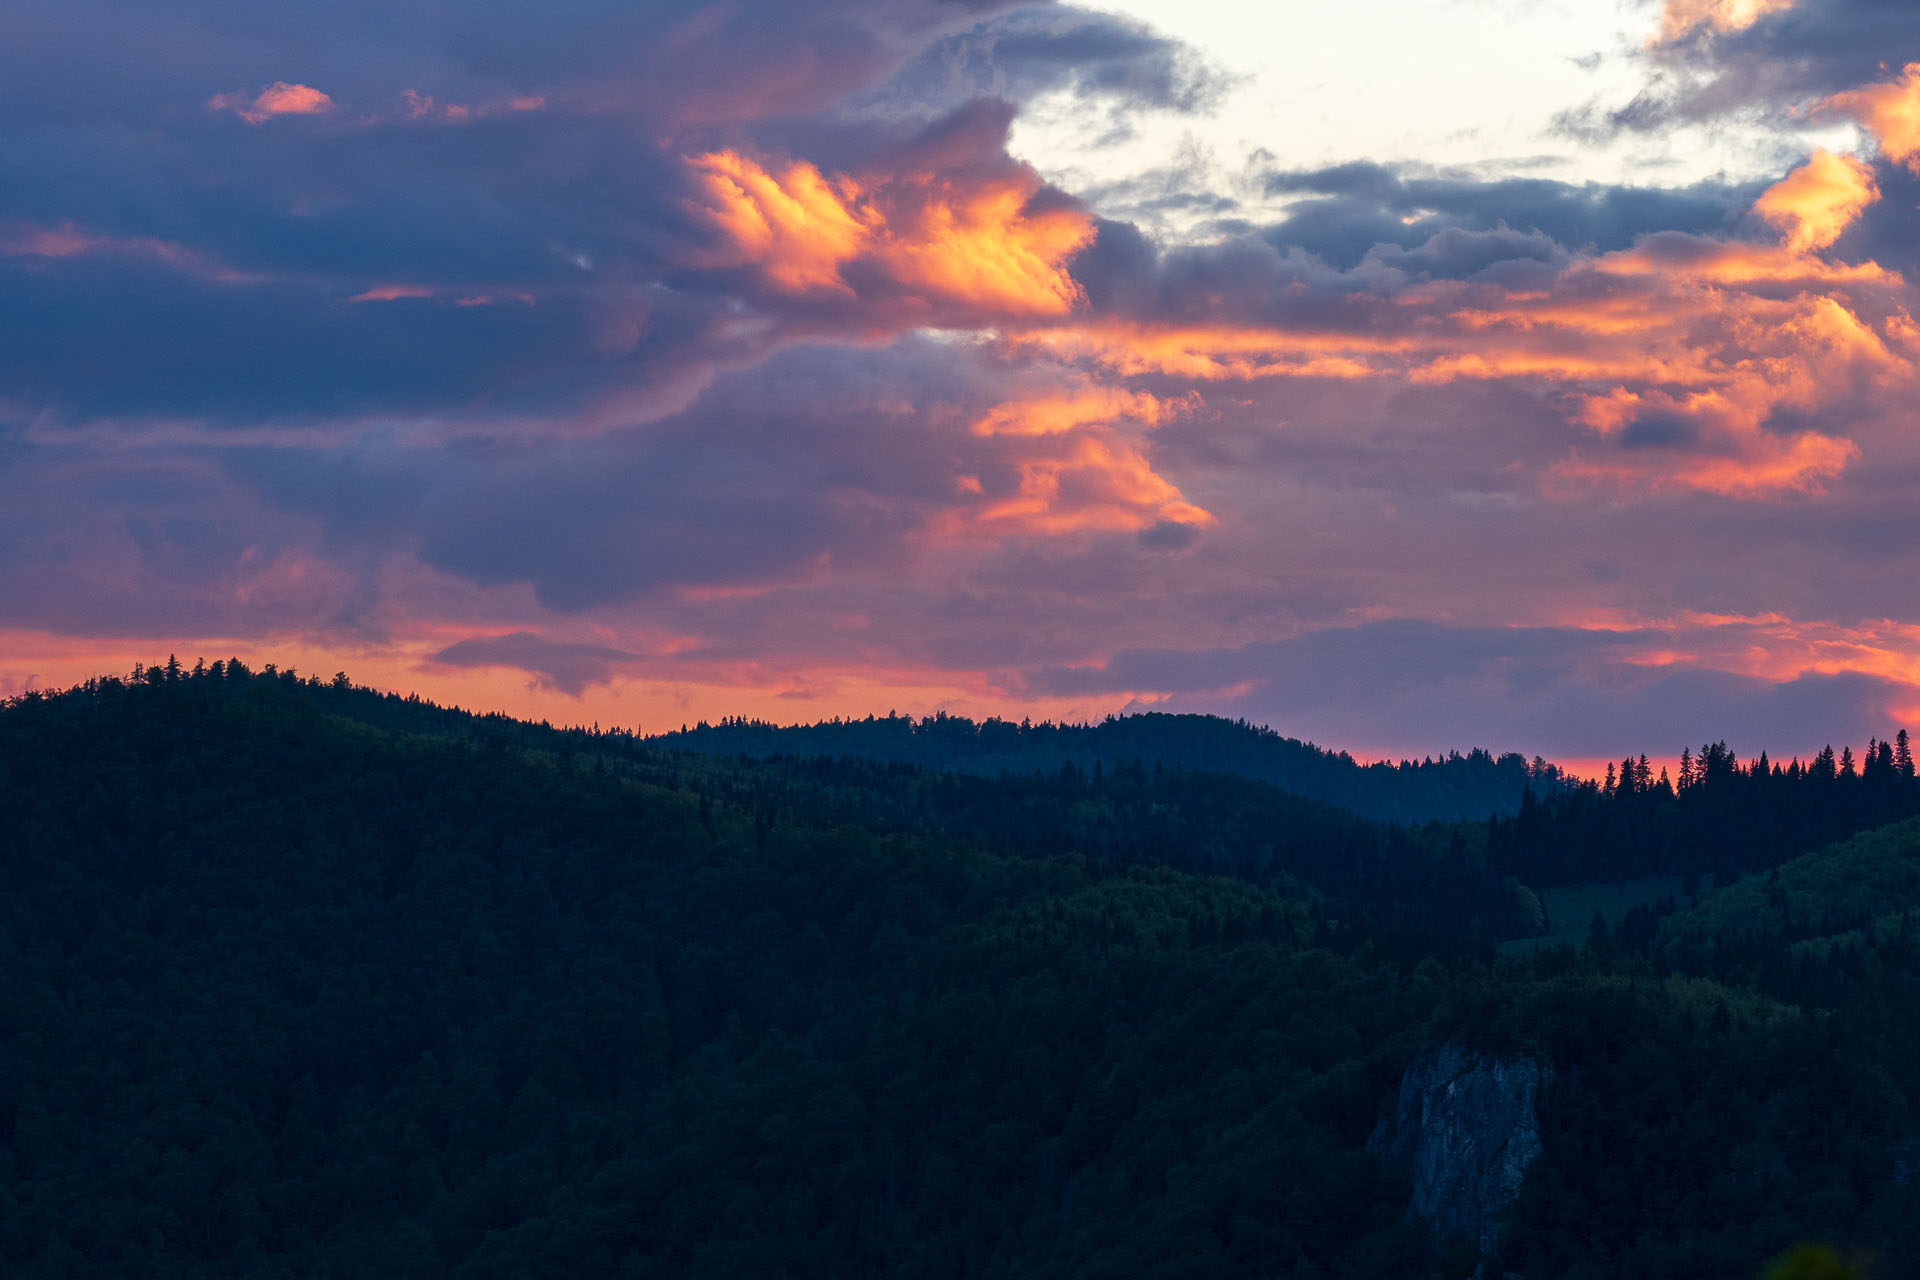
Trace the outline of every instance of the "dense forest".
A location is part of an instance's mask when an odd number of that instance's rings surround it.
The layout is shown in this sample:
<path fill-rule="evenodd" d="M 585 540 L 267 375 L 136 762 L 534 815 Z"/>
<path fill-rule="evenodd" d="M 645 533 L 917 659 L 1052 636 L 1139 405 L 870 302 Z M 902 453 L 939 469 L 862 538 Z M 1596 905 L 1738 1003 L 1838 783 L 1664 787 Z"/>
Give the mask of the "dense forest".
<path fill-rule="evenodd" d="M 1162 767 L 1242 776 L 1342 807 L 1367 818 L 1404 824 L 1471 819 L 1516 813 L 1526 790 L 1540 796 L 1556 793 L 1564 781 L 1558 768 L 1543 760 L 1476 749 L 1439 758 L 1362 765 L 1346 752 L 1329 751 L 1262 727 L 1210 716 L 1151 713 L 1111 717 L 1096 726 L 972 719 L 941 713 L 918 719 L 890 715 L 785 727 L 740 717 L 686 727 L 648 739 L 667 748 L 723 755 L 857 758 L 981 774 L 1053 772 L 1069 762 L 1085 773 L 1096 765 Z"/>
<path fill-rule="evenodd" d="M 724 755 L 456 711 L 292 672 L 169 663 L 0 706 L 0 1271 L 10 1276 L 1272 1276 L 1346 1278 L 1756 1277 L 1795 1244 L 1821 1241 L 1895 1279 L 1920 1274 L 1920 1029 L 1920 826 L 1903 749 L 1873 747 L 1868 768 L 1742 766 L 1718 746 L 1675 787 L 1641 775 L 1532 792 L 1506 817 L 1392 826 L 1252 777 L 1120 753 L 1000 773 L 793 751 Z M 1409 1173 L 1368 1148 L 1411 1062 L 1442 1043 L 1552 1069 L 1538 1105 L 1539 1150 L 1489 1254 L 1409 1213 Z M 1543 929 L 1537 887 L 1651 871 L 1723 880 L 1593 925 L 1583 943 L 1519 953 L 1495 945 Z"/>

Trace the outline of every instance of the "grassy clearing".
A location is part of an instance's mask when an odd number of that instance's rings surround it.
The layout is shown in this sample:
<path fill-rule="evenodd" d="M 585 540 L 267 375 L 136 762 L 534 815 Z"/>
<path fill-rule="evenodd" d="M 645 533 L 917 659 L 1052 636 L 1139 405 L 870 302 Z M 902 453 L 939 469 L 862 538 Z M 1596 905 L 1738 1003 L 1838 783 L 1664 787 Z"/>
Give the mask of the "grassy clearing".
<path fill-rule="evenodd" d="M 1503 943 L 1500 950 L 1508 954 L 1525 954 L 1566 943 L 1579 945 L 1587 940 L 1596 911 L 1606 920 L 1609 929 L 1615 929 L 1635 906 L 1651 906 L 1662 898 L 1671 898 L 1685 906 L 1684 883 L 1680 876 L 1658 876 L 1633 881 L 1591 884 L 1541 890 L 1537 893 L 1547 913 L 1548 933 L 1539 937 L 1513 940 Z M 1699 891 L 1703 894 L 1712 889 L 1712 877 L 1702 877 Z"/>

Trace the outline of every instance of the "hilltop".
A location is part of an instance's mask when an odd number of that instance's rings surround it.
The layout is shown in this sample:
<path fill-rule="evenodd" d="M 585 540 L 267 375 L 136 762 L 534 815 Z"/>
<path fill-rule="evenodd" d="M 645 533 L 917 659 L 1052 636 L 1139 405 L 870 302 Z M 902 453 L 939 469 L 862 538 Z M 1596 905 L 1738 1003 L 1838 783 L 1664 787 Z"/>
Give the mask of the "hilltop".
<path fill-rule="evenodd" d="M 988 777 L 855 760 L 720 758 L 464 712 L 224 662 L 193 672 L 172 665 L 0 707 L 0 1268 L 17 1277 L 390 1276 L 1270 1276 L 1380 1280 L 1498 1268 L 1532 1277 L 1758 1275 L 1768 1258 L 1805 1237 L 1874 1247 L 1898 1280 L 1920 1253 L 1920 1203 L 1907 1173 L 1920 1071 L 1907 1015 L 1920 991 L 1912 955 L 1884 946 L 1854 1000 L 1825 1000 L 1860 969 L 1840 948 L 1792 957 L 1795 988 L 1680 963 L 1627 935 L 1497 959 L 1488 912 L 1512 891 L 1478 870 L 1489 825 L 1389 828 L 1240 777 L 1134 766 Z M 1411 1068 L 1439 1045 L 1472 1060 L 1540 1062 L 1539 1147 L 1490 1255 L 1409 1215 L 1408 1171 L 1368 1150 Z"/>
<path fill-rule="evenodd" d="M 1015 723 L 995 718 L 979 721 L 942 713 L 918 719 L 895 715 L 787 726 L 749 719 L 726 719 L 649 737 L 648 741 L 665 748 L 723 755 L 853 757 L 980 774 L 1051 772 L 1070 762 L 1082 770 L 1136 764 L 1234 775 L 1262 782 L 1380 821 L 1404 824 L 1477 819 L 1518 812 L 1525 791 L 1551 795 L 1569 782 L 1556 766 L 1512 753 L 1496 756 L 1483 749 L 1414 761 L 1359 763 L 1347 752 L 1325 749 L 1246 722 L 1205 715 L 1150 713 L 1111 717 L 1098 724 Z"/>

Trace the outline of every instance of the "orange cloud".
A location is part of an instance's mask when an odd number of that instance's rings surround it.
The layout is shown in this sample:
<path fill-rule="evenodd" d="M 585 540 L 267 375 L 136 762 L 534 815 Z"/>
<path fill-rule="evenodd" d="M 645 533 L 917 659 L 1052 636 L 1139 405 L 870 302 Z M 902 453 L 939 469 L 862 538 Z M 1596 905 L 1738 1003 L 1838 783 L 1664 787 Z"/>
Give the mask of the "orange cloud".
<path fill-rule="evenodd" d="M 849 179 L 830 180 L 811 164 L 795 161 L 776 173 L 730 150 L 703 155 L 692 162 L 696 181 L 705 196 L 696 211 L 725 241 L 698 265 L 723 267 L 756 265 L 776 287 L 793 294 L 823 289 L 851 294 L 840 270 L 868 247 L 875 234 L 876 215 L 861 207 L 861 190 Z"/>
<path fill-rule="evenodd" d="M 1213 381 L 1297 377 L 1391 380 L 1427 386 L 1463 381 L 1525 381 L 1559 392 L 1573 422 L 1592 431 L 1596 443 L 1548 474 L 1550 482 L 1601 481 L 1644 490 L 1683 488 L 1747 498 L 1815 489 L 1839 475 L 1859 453 L 1853 442 L 1819 431 L 1779 434 L 1781 415 L 1810 416 L 1871 390 L 1883 391 L 1913 382 L 1920 335 L 1904 302 L 1905 280 L 1875 263 L 1836 262 L 1818 255 L 1878 192 L 1858 161 L 1824 152 L 1768 193 L 1760 212 L 1787 231 L 1786 243 L 1767 245 L 1684 236 L 1656 237 L 1631 250 L 1574 260 L 1548 286 L 1510 292 L 1482 282 L 1434 282 L 1393 299 L 1400 314 L 1362 329 L 1292 329 L 1264 325 L 1160 326 L 1107 319 L 1015 331 L 1004 340 L 1017 349 L 1125 377 L 1168 375 Z M 1030 431 L 1094 420 L 1106 406 L 1072 401 L 1001 407 L 975 430 L 1003 434 L 1027 420 Z M 1626 437 L 1641 422 L 1649 431 Z"/>
<path fill-rule="evenodd" d="M 1851 441 L 1805 432 L 1774 445 L 1768 441 L 1739 458 L 1709 458 L 1684 464 L 1672 476 L 1677 485 L 1731 497 L 1757 497 L 1783 491 L 1818 492 L 1859 456 L 1859 449 Z"/>
<path fill-rule="evenodd" d="M 1652 490 L 1690 490 L 1741 499 L 1767 498 L 1784 492 L 1821 492 L 1826 482 L 1838 477 L 1860 453 L 1852 442 L 1808 432 L 1782 439 L 1758 435 L 1742 442 L 1741 453 L 1723 456 L 1687 456 L 1657 468 L 1622 461 L 1577 457 L 1557 465 L 1552 472 L 1556 480 Z"/>
<path fill-rule="evenodd" d="M 1658 255 L 1645 249 L 1620 251 L 1606 255 L 1592 264 L 1597 271 L 1616 276 L 1667 276 L 1676 279 L 1731 286 L 1760 285 L 1804 287 L 1861 284 L 1901 285 L 1903 278 L 1872 261 L 1855 264 L 1823 259 L 1782 244 L 1770 245 L 1695 239 L 1687 241 L 1683 249 L 1665 248 Z"/>
<path fill-rule="evenodd" d="M 1775 682 L 1789 681 L 1805 675 L 1868 674 L 1920 689 L 1920 626 L 1883 619 L 1851 623 L 1798 619 L 1780 613 L 1746 616 L 1685 612 L 1672 619 L 1640 619 L 1635 625 L 1688 632 L 1686 662 Z"/>
<path fill-rule="evenodd" d="M 982 532 L 997 537 L 1012 532 L 1046 537 L 1088 530 L 1137 531 L 1163 522 L 1201 527 L 1215 522 L 1211 513 L 1188 501 L 1175 485 L 1155 471 L 1137 436 L 1201 406 L 1198 395 L 1166 397 L 1081 380 L 1072 386 L 1003 403 L 974 419 L 969 428 L 996 461 L 991 467 L 956 476 L 953 491 L 958 502 L 932 530 L 940 539 Z"/>
<path fill-rule="evenodd" d="M 210 260 L 203 255 L 178 243 L 150 237 L 119 237 L 88 231 L 68 221 L 54 229 L 22 224 L 0 232 L 0 256 L 54 259 L 107 255 L 148 258 L 185 272 L 226 283 L 258 283 L 263 277 L 238 271 Z"/>
<path fill-rule="evenodd" d="M 1009 314 L 1061 315 L 1071 311 L 1083 295 L 1065 268 L 1065 261 L 1091 241 L 1094 231 L 1090 217 L 1071 207 L 1034 212 L 1027 207 L 1038 188 L 1038 181 L 990 185 L 973 190 L 923 175 L 883 194 L 892 206 L 890 233 L 875 255 L 894 277 L 915 290 Z"/>
<path fill-rule="evenodd" d="M 983 436 L 1025 436 L 1061 434 L 1087 426 L 1127 419 L 1154 427 L 1200 404 L 1197 395 L 1166 399 L 1142 392 L 1132 392 L 1117 388 L 1089 386 L 1072 392 L 1001 404 L 974 422 L 970 428 L 973 434 Z"/>
<path fill-rule="evenodd" d="M 1747 29 L 1766 15 L 1792 8 L 1795 0 L 1666 0 L 1656 44 L 1675 42 L 1703 29 L 1715 33 L 1733 33 Z"/>
<path fill-rule="evenodd" d="M 1753 207 L 1760 216 L 1786 233 L 1789 250 L 1803 253 L 1831 246 L 1880 195 L 1870 168 L 1860 160 L 1820 148 L 1805 165 L 1767 190 Z"/>
<path fill-rule="evenodd" d="M 1136 531 L 1161 522 L 1203 527 L 1215 523 L 1214 515 L 1187 501 L 1177 487 L 1156 473 L 1140 450 L 1115 439 L 1079 436 L 1059 450 L 1024 459 L 1018 463 L 1018 494 L 990 502 L 971 514 L 976 526 L 995 531 L 1010 529 L 1032 534 L 1056 535 L 1085 530 Z"/>
<path fill-rule="evenodd" d="M 1040 180 L 1023 169 L 962 182 L 928 175 L 830 175 L 805 162 L 771 163 L 728 151 L 691 160 L 698 191 L 693 210 L 716 237 L 697 265 L 756 269 L 774 289 L 888 307 L 904 294 L 912 309 L 887 323 L 925 323 L 932 308 L 953 304 L 973 311 L 957 323 L 991 325 L 1007 351 L 1078 371 L 1078 387 L 998 405 L 969 425 L 975 437 L 1066 440 L 1062 447 L 1022 453 L 1019 496 L 979 493 L 973 522 L 1017 521 L 1037 531 L 1097 524 L 1136 528 L 1185 502 L 1114 426 L 1152 428 L 1184 404 L 1113 382 L 1156 376 L 1212 382 L 1286 378 L 1393 381 L 1420 387 L 1467 381 L 1525 381 L 1558 398 L 1572 422 L 1592 432 L 1548 481 L 1601 480 L 1649 490 L 1680 487 L 1744 498 L 1814 489 L 1840 475 L 1859 450 L 1833 430 L 1783 432 L 1782 424 L 1914 380 L 1920 335 L 1904 302 L 1905 280 L 1875 262 L 1841 262 L 1824 254 L 1881 194 L 1867 164 L 1822 149 L 1757 200 L 1754 213 L 1782 234 L 1773 244 L 1674 234 L 1649 237 L 1630 250 L 1573 258 L 1551 282 L 1511 291 L 1484 280 L 1439 280 L 1367 301 L 1361 323 L 1280 324 L 1236 320 L 1228 307 L 1200 324 L 1090 315 L 1065 265 L 1091 234 L 1090 221 L 1077 208 L 1034 206 Z M 1760 8 L 1722 5 L 1675 9 L 1675 16 L 1719 30 L 1756 19 Z M 1111 498 L 1083 504 L 1064 500 L 1074 468 L 1115 478 Z"/>
<path fill-rule="evenodd" d="M 349 298 L 349 302 L 359 303 L 431 298 L 435 296 L 437 291 L 430 287 L 400 284 L 390 284 L 372 287 Z"/>
<path fill-rule="evenodd" d="M 1158 326 L 1115 320 L 1019 333 L 1008 340 L 1018 348 L 1045 352 L 1061 360 L 1093 363 L 1124 376 L 1163 374 L 1206 380 L 1247 380 L 1287 377 L 1362 379 L 1389 372 L 1398 365 L 1378 358 L 1404 352 L 1417 345 L 1416 339 L 1334 331 L 1308 331 L 1261 328 Z"/>
<path fill-rule="evenodd" d="M 755 267 L 776 288 L 788 293 L 855 293 L 844 272 L 858 261 L 918 299 L 1023 316 L 1064 315 L 1081 302 L 1081 291 L 1066 270 L 1066 260 L 1092 239 L 1092 220 L 1081 210 L 1030 208 L 1041 183 L 1026 170 L 969 186 L 925 173 L 863 181 L 847 175 L 829 176 L 804 160 L 771 167 L 729 150 L 702 155 L 690 162 L 698 194 L 690 209 L 718 238 L 719 244 L 692 257 L 700 267 Z"/>
<path fill-rule="evenodd" d="M 243 94 L 219 94 L 209 99 L 207 105 L 210 110 L 232 110 L 248 123 L 258 125 L 276 116 L 320 114 L 332 110 L 335 104 L 326 93 L 306 85 L 277 81 L 249 99 Z"/>
<path fill-rule="evenodd" d="M 1900 79 L 1839 94 L 1827 99 L 1818 106 L 1820 110 L 1841 113 L 1857 119 L 1874 134 L 1883 155 L 1892 162 L 1903 164 L 1920 175 L 1920 63 L 1908 63 Z"/>

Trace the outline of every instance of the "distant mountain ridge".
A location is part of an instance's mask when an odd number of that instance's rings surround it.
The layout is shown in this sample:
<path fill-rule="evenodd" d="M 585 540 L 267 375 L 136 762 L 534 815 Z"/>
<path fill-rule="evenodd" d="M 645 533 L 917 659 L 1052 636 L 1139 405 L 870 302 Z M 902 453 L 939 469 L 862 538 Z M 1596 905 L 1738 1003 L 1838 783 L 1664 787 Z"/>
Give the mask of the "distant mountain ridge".
<path fill-rule="evenodd" d="M 648 737 L 648 742 L 668 749 L 734 756 L 853 757 L 979 774 L 1047 772 L 1070 762 L 1082 770 L 1133 763 L 1246 777 L 1380 821 L 1412 825 L 1435 821 L 1480 820 L 1517 813 L 1529 787 L 1538 797 L 1557 793 L 1573 782 L 1556 765 L 1512 753 L 1497 756 L 1480 749 L 1417 761 L 1363 764 L 1345 752 L 1326 749 L 1248 722 L 1207 715 L 1155 713 L 1110 717 L 1099 724 L 1016 723 L 996 718 L 979 721 L 943 713 L 921 718 L 894 715 L 786 726 L 738 717 Z"/>

